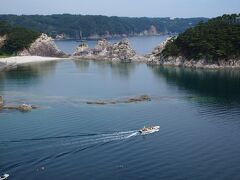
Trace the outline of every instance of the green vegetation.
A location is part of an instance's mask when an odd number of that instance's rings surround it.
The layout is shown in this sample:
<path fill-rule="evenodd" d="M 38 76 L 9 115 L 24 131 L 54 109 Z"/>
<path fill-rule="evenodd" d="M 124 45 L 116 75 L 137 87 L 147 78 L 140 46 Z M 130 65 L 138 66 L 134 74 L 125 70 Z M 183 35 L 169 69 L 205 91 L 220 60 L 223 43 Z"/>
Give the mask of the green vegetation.
<path fill-rule="evenodd" d="M 178 56 L 180 55 L 185 57 L 188 59 L 199 59 L 204 58 L 209 61 L 215 61 L 219 59 L 228 59 L 232 58 L 235 59 L 240 57 L 240 14 L 234 14 L 230 15 L 225 15 L 212 19 L 205 23 L 201 22 L 196 26 L 187 30 L 176 38 L 175 38 L 168 42 L 163 52 L 164 57 L 173 56 Z"/>
<path fill-rule="evenodd" d="M 0 22 L 0 36 L 2 36 L 6 35 L 7 38 L 6 39 L 3 46 L 0 49 L 0 56 L 8 56 L 13 54 L 19 51 L 29 47 L 32 42 L 37 39 L 40 35 L 41 34 L 35 31 L 20 27 L 13 27 L 4 22 Z"/>
<path fill-rule="evenodd" d="M 206 18 L 186 18 L 188 19 L 178 18 L 173 19 L 167 18 L 138 18 L 118 17 L 114 17 L 87 15 L 76 15 L 64 14 L 60 15 L 23 15 L 19 16 L 15 15 L 0 15 L 0 20 L 6 21 L 10 23 L 11 25 L 15 25 L 33 29 L 40 32 L 43 32 L 53 37 L 54 37 L 58 34 L 64 33 L 71 38 L 75 38 L 79 31 L 82 31 L 83 37 L 88 37 L 95 34 L 102 35 L 111 34 L 109 35 L 119 34 L 123 34 L 132 35 L 136 33 L 140 33 L 144 31 L 149 29 L 151 25 L 154 25 L 157 29 L 158 32 L 167 33 L 179 33 L 185 31 L 186 29 L 195 25 L 201 21 L 206 21 Z"/>

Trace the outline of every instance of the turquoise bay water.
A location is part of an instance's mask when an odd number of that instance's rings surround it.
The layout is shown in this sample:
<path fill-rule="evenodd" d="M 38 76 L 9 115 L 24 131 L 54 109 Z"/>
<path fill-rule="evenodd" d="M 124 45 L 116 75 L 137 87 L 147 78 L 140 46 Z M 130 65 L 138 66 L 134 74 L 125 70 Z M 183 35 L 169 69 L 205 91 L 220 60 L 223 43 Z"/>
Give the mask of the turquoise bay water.
<path fill-rule="evenodd" d="M 39 105 L 40 108 L 28 113 L 23 113 L 16 111 L 0 111 L 0 173 L 9 173 L 13 179 L 104 179 L 240 179 L 240 142 L 240 72 L 236 70 L 197 70 L 148 66 L 144 64 L 115 64 L 103 62 L 65 60 L 58 63 L 54 62 L 23 66 L 11 71 L 0 74 L 0 94 L 4 96 L 7 104 L 28 103 Z M 149 94 L 153 101 L 129 104 L 102 105 L 89 105 L 84 102 L 89 100 L 116 99 L 135 96 L 144 94 Z M 136 133 L 138 129 L 146 125 L 160 125 L 161 129 L 158 133 L 142 136 Z"/>

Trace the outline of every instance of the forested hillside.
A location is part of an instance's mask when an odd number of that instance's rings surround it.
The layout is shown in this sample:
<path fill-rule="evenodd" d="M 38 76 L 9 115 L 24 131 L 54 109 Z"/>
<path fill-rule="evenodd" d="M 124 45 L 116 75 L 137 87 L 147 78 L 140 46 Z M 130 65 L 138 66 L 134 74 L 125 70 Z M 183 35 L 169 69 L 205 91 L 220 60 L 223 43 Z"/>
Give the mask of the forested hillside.
<path fill-rule="evenodd" d="M 204 58 L 210 61 L 214 61 L 220 59 L 231 59 L 229 58 L 235 59 L 240 57 L 240 14 L 233 14 L 231 15 L 225 15 L 212 19 L 205 23 L 200 23 L 196 26 L 187 30 L 176 38 L 169 42 L 167 44 L 163 53 L 165 57 L 172 56 L 178 56 L 180 55 L 185 57 L 188 59 L 200 59 Z"/>
<path fill-rule="evenodd" d="M 201 21 L 206 21 L 206 18 L 189 18 L 185 19 L 179 18 L 172 19 L 168 18 L 144 18 L 146 17 L 139 18 L 117 17 L 113 17 L 90 15 L 77 15 L 63 14 L 61 15 L 24 15 L 20 16 L 14 15 L 0 15 L 0 21 L 2 20 L 6 21 L 12 25 L 16 25 L 36 30 L 40 32 L 43 32 L 54 37 L 60 34 L 65 34 L 67 37 L 74 38 L 81 32 L 84 37 L 88 37 L 92 35 L 114 35 L 118 34 L 134 35 L 146 32 L 146 31 L 150 30 L 151 26 L 155 26 L 154 27 L 158 33 L 179 33 L 184 31 L 188 28 L 194 26 Z"/>
<path fill-rule="evenodd" d="M 21 27 L 13 27 L 4 22 L 0 22 L 0 37 L 1 41 L 0 46 L 0 55 L 10 55 L 15 53 L 25 48 L 28 48 L 32 42 L 40 36 L 40 33 L 35 31 L 31 30 Z"/>

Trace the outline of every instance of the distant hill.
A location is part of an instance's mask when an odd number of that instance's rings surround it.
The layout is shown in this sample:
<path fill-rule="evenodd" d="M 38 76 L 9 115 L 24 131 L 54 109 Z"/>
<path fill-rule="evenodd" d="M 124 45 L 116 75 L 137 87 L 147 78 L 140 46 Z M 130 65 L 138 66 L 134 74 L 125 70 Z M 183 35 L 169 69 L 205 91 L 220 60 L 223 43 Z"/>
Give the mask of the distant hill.
<path fill-rule="evenodd" d="M 235 59 L 240 58 L 240 14 L 233 14 L 231 15 L 225 15 L 212 19 L 207 22 L 203 23 L 199 23 L 198 25 L 187 30 L 181 34 L 175 39 L 167 43 L 166 47 L 163 51 L 163 55 L 166 57 L 173 56 L 183 56 L 189 59 L 205 59 L 209 61 L 216 61 L 222 59 Z"/>
<path fill-rule="evenodd" d="M 43 32 L 53 37 L 57 35 L 61 38 L 76 38 L 77 36 L 90 37 L 95 37 L 102 36 L 111 37 L 115 35 L 152 35 L 160 33 L 180 33 L 186 30 L 187 28 L 192 27 L 199 23 L 201 21 L 207 21 L 207 18 L 177 18 L 173 19 L 169 18 L 148 18 L 144 17 L 140 18 L 116 17 L 111 17 L 96 15 L 83 15 L 57 14 L 55 15 L 23 15 L 19 16 L 15 15 L 0 15 L 0 21 L 6 21 L 12 25 L 17 26 L 15 25 L 33 29 L 40 32 Z"/>

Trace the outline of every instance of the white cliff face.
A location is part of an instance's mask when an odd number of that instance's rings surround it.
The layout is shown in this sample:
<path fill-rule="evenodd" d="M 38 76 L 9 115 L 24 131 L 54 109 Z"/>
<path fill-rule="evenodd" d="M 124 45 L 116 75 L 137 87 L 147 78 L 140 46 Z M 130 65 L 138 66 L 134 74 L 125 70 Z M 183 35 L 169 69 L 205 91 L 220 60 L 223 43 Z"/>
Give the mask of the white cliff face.
<path fill-rule="evenodd" d="M 47 36 L 46 34 L 42 34 L 39 38 L 35 40 L 36 41 L 32 43 L 29 48 L 22 51 L 18 53 L 19 55 L 24 56 L 38 56 L 55 57 L 62 57 L 66 54 L 65 53 L 58 49 L 58 48 L 52 38 Z"/>
<path fill-rule="evenodd" d="M 155 55 L 152 55 L 148 56 L 148 64 L 154 65 L 173 66 L 181 67 L 196 68 L 205 68 L 209 69 L 226 68 L 240 68 L 240 60 L 238 59 L 219 60 L 215 62 L 209 62 L 208 60 L 204 59 L 196 60 L 192 59 L 188 59 L 182 56 L 172 57 L 174 56 L 167 57 L 167 58 L 162 56 L 158 57 L 154 56 Z"/>
<path fill-rule="evenodd" d="M 147 58 L 147 62 L 148 64 L 152 64 L 159 65 L 160 63 L 160 59 L 162 54 L 161 54 L 164 49 L 166 45 L 172 38 L 173 37 L 168 37 L 166 40 L 161 43 L 156 47 L 154 49 L 151 54 L 147 54 L 145 57 Z"/>
<path fill-rule="evenodd" d="M 111 53 L 113 57 L 120 59 L 122 61 L 128 61 L 130 60 L 131 62 L 131 58 L 133 58 L 136 54 L 136 52 L 131 48 L 129 43 L 127 39 L 125 39 L 121 41 L 112 45 L 112 48 L 110 52 Z"/>
<path fill-rule="evenodd" d="M 179 57 L 175 57 L 161 58 L 159 62 L 160 65 L 171 66 L 178 66 L 192 68 L 205 68 L 209 69 L 228 68 L 240 68 L 240 60 L 238 59 L 219 60 L 218 60 L 214 62 L 209 62 L 208 60 L 204 59 L 196 60 L 192 59 L 188 59 L 182 56 L 177 56 Z"/>
<path fill-rule="evenodd" d="M 81 45 L 77 48 L 75 53 L 72 55 L 75 57 L 81 59 L 103 60 L 104 60 L 116 62 L 126 62 L 138 60 L 138 58 L 136 58 L 141 56 L 136 56 L 136 52 L 131 48 L 129 43 L 127 39 L 125 39 L 117 43 L 112 44 L 114 45 L 109 44 L 107 40 L 103 39 L 101 40 L 99 40 L 96 46 L 92 49 L 86 48 L 82 48 L 83 45 Z"/>

